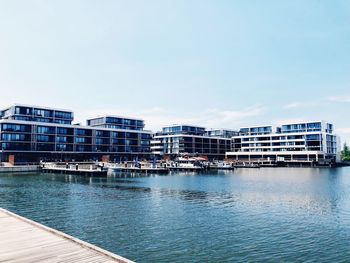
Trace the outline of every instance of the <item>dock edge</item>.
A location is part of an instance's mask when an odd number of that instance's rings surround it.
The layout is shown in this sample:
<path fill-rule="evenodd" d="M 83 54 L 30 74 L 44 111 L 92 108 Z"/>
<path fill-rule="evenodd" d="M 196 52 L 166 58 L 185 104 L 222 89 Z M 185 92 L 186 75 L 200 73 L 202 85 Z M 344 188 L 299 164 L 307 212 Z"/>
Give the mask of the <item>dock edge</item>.
<path fill-rule="evenodd" d="M 3 208 L 0 208 L 0 211 L 11 216 L 27 223 L 33 226 L 41 229 L 51 233 L 55 235 L 68 240 L 72 242 L 81 246 L 81 247 L 89 249 L 104 255 L 118 262 L 123 263 L 135 263 L 135 262 L 118 255 L 91 244 L 69 235 L 62 232 L 46 226 L 29 219 L 16 214 L 7 210 Z"/>

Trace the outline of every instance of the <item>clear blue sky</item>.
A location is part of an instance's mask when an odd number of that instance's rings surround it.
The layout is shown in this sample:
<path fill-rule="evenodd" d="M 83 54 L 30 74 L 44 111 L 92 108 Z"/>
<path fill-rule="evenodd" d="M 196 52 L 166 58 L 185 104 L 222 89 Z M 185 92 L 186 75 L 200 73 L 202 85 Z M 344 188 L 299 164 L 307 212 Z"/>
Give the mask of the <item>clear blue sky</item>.
<path fill-rule="evenodd" d="M 75 110 L 78 122 L 96 114 L 109 113 L 145 118 L 147 128 L 156 130 L 163 125 L 183 122 L 212 127 L 236 128 L 253 124 L 276 124 L 290 120 L 309 120 L 324 119 L 334 123 L 343 140 L 350 140 L 350 1 L 333 1 L 293 0 L 288 1 L 180 0 L 174 1 L 160 0 L 146 1 L 123 0 L 100 1 L 0 0 L 0 105 L 6 106 L 16 102 L 60 107 Z"/>

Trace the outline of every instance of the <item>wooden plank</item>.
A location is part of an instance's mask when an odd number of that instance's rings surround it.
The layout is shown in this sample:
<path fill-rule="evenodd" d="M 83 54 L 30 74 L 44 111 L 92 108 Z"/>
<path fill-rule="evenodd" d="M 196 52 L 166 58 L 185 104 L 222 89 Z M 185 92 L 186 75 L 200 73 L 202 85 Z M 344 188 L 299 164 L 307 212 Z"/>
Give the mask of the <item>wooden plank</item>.
<path fill-rule="evenodd" d="M 14 262 L 19 263 L 23 262 L 27 263 L 34 262 L 58 262 L 101 263 L 107 262 L 132 263 L 132 261 L 75 238 L 58 231 L 17 215 L 6 210 L 0 208 L 0 262 Z"/>

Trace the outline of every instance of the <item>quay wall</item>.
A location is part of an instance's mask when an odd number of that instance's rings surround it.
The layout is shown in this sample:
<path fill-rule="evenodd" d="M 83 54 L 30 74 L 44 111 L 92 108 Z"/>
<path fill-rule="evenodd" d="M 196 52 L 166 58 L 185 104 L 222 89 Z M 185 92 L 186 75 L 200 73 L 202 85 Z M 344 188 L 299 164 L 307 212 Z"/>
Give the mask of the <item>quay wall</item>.
<path fill-rule="evenodd" d="M 37 172 L 41 170 L 41 167 L 38 165 L 22 165 L 20 166 L 0 166 L 0 173 L 12 173 L 29 172 Z"/>

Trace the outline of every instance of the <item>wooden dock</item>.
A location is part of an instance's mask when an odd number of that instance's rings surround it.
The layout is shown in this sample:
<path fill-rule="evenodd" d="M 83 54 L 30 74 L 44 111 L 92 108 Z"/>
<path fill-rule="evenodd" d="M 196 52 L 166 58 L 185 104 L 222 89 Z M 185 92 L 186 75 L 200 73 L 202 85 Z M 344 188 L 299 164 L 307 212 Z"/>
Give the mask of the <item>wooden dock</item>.
<path fill-rule="evenodd" d="M 190 172 L 198 172 L 206 170 L 202 167 L 169 167 L 169 170 L 172 171 Z"/>
<path fill-rule="evenodd" d="M 14 262 L 18 263 L 45 262 L 77 262 L 81 263 L 104 262 L 132 263 L 132 261 L 75 238 L 56 230 L 52 229 L 20 216 L 0 208 L 0 262 Z"/>
<path fill-rule="evenodd" d="M 167 168 L 158 168 L 144 167 L 140 168 L 136 167 L 115 167 L 111 168 L 108 168 L 113 172 L 120 172 L 135 173 L 154 174 L 167 174 L 169 173 L 169 169 Z"/>
<path fill-rule="evenodd" d="M 41 165 L 42 172 L 50 173 L 69 174 L 79 175 L 94 176 L 107 176 L 107 169 L 104 168 L 93 163 L 64 163 L 66 164 L 60 163 L 42 163 L 42 167 Z"/>
<path fill-rule="evenodd" d="M 68 174 L 78 175 L 93 176 L 107 176 L 107 170 L 89 169 L 78 169 L 62 168 L 48 167 L 44 167 L 43 169 L 42 167 L 42 172 L 49 173 Z"/>
<path fill-rule="evenodd" d="M 21 173 L 36 172 L 40 171 L 40 169 L 39 165 L 18 165 L 14 166 L 0 166 L 0 173 Z"/>

